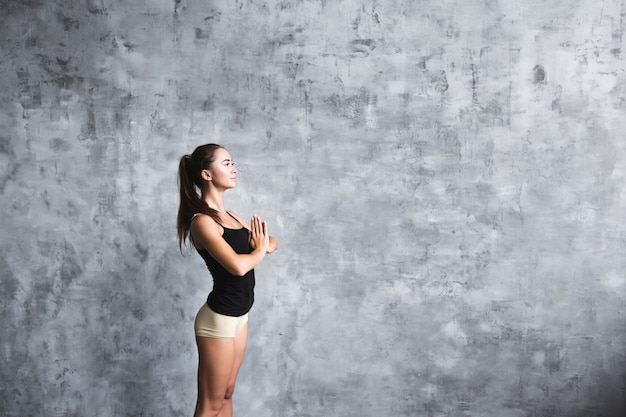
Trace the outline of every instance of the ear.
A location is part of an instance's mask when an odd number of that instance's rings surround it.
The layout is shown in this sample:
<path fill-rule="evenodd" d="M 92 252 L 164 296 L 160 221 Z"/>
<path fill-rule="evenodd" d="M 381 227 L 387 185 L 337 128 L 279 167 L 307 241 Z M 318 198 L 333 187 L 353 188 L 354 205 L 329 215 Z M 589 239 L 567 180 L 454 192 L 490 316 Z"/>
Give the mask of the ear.
<path fill-rule="evenodd" d="M 208 170 L 204 169 L 201 172 L 201 176 L 205 181 L 209 181 L 211 180 L 211 176 Z"/>

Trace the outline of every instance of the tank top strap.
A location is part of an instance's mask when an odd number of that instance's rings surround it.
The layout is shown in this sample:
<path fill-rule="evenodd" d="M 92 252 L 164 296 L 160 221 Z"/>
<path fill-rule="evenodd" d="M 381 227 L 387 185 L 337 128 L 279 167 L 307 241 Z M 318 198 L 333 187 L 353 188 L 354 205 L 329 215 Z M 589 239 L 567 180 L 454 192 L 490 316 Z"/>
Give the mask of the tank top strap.
<path fill-rule="evenodd" d="M 190 227 L 193 222 L 201 213 L 195 213 L 195 215 L 194 213 L 189 221 L 189 226 L 190 224 Z"/>
<path fill-rule="evenodd" d="M 228 211 L 226 211 L 229 216 L 233 218 L 236 222 L 243 226 L 239 220 L 235 217 Z"/>

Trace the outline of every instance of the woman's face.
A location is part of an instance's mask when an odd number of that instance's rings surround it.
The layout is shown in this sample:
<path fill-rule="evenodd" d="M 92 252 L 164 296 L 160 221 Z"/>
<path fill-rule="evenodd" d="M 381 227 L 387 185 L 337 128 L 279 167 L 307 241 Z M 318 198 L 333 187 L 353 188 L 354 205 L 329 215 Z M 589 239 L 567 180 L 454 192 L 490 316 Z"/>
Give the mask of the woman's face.
<path fill-rule="evenodd" d="M 237 171 L 234 165 L 231 157 L 229 153 L 226 149 L 220 148 L 214 152 L 214 160 L 208 170 L 205 170 L 212 184 L 216 187 L 226 189 L 234 188 L 236 185 L 236 175 Z"/>

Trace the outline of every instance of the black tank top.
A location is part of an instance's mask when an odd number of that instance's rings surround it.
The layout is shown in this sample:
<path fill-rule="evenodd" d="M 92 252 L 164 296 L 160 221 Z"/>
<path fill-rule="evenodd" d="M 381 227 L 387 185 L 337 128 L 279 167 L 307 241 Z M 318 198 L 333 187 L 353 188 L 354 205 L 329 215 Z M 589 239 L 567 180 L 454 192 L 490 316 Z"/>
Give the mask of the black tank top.
<path fill-rule="evenodd" d="M 254 300 L 254 292 L 255 280 L 254 269 L 250 270 L 243 276 L 236 276 L 231 274 L 204 249 L 197 251 L 205 262 L 213 278 L 213 289 L 208 296 L 207 301 L 208 306 L 217 313 L 229 316 L 240 316 L 246 314 L 252 307 Z M 224 227 L 223 238 L 233 249 L 237 254 L 249 254 L 252 250 L 249 244 L 249 230 L 243 227 L 239 229 L 231 229 Z"/>

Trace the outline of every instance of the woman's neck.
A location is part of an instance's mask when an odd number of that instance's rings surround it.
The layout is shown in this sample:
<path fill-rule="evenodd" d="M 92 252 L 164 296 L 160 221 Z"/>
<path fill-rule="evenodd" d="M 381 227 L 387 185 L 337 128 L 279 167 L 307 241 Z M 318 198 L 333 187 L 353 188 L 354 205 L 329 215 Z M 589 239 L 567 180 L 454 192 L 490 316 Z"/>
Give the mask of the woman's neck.
<path fill-rule="evenodd" d="M 223 201 L 223 196 L 224 192 L 219 190 L 214 189 L 210 189 L 202 193 L 202 198 L 207 204 L 211 208 L 216 210 L 221 213 L 225 213 Z"/>

